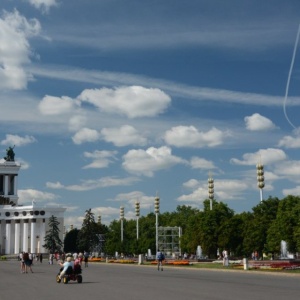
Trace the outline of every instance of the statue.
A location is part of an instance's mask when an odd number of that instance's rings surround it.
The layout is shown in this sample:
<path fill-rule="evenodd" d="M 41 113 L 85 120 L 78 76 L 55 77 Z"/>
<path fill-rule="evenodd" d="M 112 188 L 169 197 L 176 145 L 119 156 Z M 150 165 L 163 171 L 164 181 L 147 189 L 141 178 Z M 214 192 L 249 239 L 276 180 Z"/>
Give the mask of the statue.
<path fill-rule="evenodd" d="M 14 161 L 14 157 L 15 155 L 14 150 L 13 150 L 15 146 L 11 147 L 10 147 L 7 149 L 6 150 L 7 154 L 6 152 L 6 157 L 3 158 L 7 161 Z"/>

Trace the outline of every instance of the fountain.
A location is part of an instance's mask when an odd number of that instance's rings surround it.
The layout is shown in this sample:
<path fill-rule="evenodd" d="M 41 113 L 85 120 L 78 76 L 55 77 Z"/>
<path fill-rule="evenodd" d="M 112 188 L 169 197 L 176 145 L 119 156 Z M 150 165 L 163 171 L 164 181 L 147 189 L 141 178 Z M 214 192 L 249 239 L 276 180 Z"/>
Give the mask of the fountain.
<path fill-rule="evenodd" d="M 280 259 L 288 259 L 287 243 L 283 240 L 281 241 L 280 250 Z"/>
<path fill-rule="evenodd" d="M 200 245 L 198 245 L 196 251 L 196 255 L 197 259 L 203 258 L 202 257 L 202 249 Z"/>

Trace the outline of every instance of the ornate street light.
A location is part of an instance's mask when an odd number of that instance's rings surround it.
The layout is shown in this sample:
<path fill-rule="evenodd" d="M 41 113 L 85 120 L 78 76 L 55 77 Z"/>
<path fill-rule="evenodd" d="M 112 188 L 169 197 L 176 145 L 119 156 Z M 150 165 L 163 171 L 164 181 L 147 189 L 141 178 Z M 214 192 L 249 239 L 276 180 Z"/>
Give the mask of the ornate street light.
<path fill-rule="evenodd" d="M 121 228 L 121 241 L 123 241 L 123 227 L 124 213 L 124 207 L 122 206 L 120 206 L 120 214 Z"/>
<path fill-rule="evenodd" d="M 257 178 L 258 184 L 257 182 L 258 187 L 260 190 L 260 200 L 262 203 L 263 197 L 263 189 L 265 185 L 264 180 L 264 166 L 260 163 L 256 165 L 257 173 Z"/>
<path fill-rule="evenodd" d="M 214 179 L 210 176 L 212 175 L 209 175 L 208 182 L 208 196 L 210 200 L 210 210 L 212 210 L 212 202 L 214 198 Z"/>
<path fill-rule="evenodd" d="M 157 195 L 155 198 L 155 206 L 156 222 L 156 254 L 158 251 L 158 217 L 160 205 L 160 199 Z"/>
<path fill-rule="evenodd" d="M 139 224 L 140 208 L 140 204 L 137 200 L 135 203 L 135 213 L 137 218 L 136 221 L 136 227 L 137 233 L 136 231 L 137 239 L 138 241 L 139 237 Z"/>

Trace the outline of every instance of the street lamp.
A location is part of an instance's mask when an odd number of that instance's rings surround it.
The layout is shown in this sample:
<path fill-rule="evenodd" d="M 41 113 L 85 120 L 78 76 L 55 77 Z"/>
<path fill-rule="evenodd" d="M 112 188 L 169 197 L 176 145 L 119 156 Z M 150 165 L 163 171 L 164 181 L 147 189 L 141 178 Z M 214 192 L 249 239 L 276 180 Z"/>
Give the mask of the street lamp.
<path fill-rule="evenodd" d="M 140 208 L 140 204 L 137 200 L 135 203 L 135 213 L 137 218 L 136 221 L 136 227 L 137 233 L 136 231 L 137 239 L 138 241 L 139 237 L 139 224 Z"/>
<path fill-rule="evenodd" d="M 208 183 L 208 196 L 210 200 L 210 210 L 212 210 L 212 201 L 214 198 L 214 180 L 209 174 Z"/>
<path fill-rule="evenodd" d="M 123 241 L 123 227 L 124 213 L 124 207 L 122 206 L 120 206 L 120 214 L 121 228 L 121 241 Z"/>
<path fill-rule="evenodd" d="M 160 199 L 157 195 L 155 198 L 155 206 L 156 222 L 156 254 L 158 251 L 158 218 L 160 203 Z"/>
<path fill-rule="evenodd" d="M 260 190 L 260 200 L 262 203 L 263 197 L 263 189 L 265 185 L 264 180 L 264 166 L 260 163 L 256 165 L 257 173 L 257 178 L 258 184 L 257 182 L 258 187 Z"/>

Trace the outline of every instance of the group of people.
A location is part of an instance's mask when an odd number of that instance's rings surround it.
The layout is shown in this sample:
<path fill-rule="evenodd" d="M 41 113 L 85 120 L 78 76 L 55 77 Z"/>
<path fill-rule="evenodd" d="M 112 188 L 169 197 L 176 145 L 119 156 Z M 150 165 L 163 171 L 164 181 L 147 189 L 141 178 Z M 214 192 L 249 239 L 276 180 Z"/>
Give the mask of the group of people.
<path fill-rule="evenodd" d="M 20 269 L 21 273 L 28 273 L 28 269 L 33 273 L 32 267 L 33 263 L 33 254 L 31 253 L 25 252 L 21 252 L 19 258 L 19 259 L 21 263 L 21 267 Z"/>
<path fill-rule="evenodd" d="M 74 254 L 69 253 L 65 255 L 66 259 L 65 261 L 60 261 L 61 271 L 59 276 L 60 280 L 64 274 L 65 275 L 68 269 L 71 267 L 73 271 L 79 270 L 80 269 L 81 271 L 82 262 L 84 262 L 85 267 L 88 267 L 88 260 L 89 256 L 88 252 L 84 251 L 84 253 L 72 253 Z"/>

